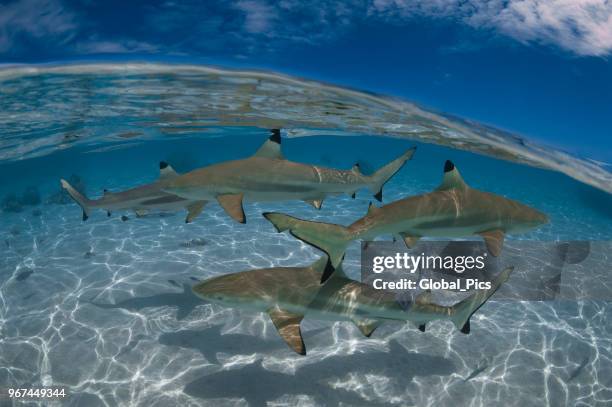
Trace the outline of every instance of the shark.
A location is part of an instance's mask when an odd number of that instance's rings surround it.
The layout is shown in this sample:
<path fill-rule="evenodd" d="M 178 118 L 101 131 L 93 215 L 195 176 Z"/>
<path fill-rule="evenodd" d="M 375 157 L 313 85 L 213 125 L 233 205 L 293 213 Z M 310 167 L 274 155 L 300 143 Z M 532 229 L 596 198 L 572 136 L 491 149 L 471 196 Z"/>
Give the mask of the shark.
<path fill-rule="evenodd" d="M 208 302 L 255 312 L 263 312 L 268 314 L 281 337 L 292 350 L 301 355 L 307 354 L 299 323 L 306 317 L 321 320 L 352 321 L 364 336 L 369 337 L 382 323 L 396 321 L 413 323 L 423 332 L 429 322 L 436 320 L 450 320 L 464 334 L 470 333 L 470 318 L 498 289 L 508 279 L 513 268 L 507 268 L 496 276 L 489 289 L 477 291 L 461 301 L 451 306 L 437 305 L 432 300 L 432 293 L 424 291 L 413 301 L 398 301 L 396 293 L 375 289 L 369 285 L 351 279 L 344 274 L 340 267 L 325 284 L 320 285 L 321 275 L 332 266 L 328 257 L 324 256 L 312 264 L 304 267 L 280 267 L 251 270 L 214 277 L 194 285 L 192 289 L 195 295 Z"/>
<path fill-rule="evenodd" d="M 279 129 L 272 129 L 272 134 L 253 156 L 243 159 L 222 162 L 198 169 L 172 179 L 162 190 L 180 197 L 194 201 L 204 201 L 217 200 L 227 214 L 240 223 L 246 223 L 242 200 L 258 202 L 294 200 L 303 200 L 318 209 L 322 208 L 323 200 L 330 195 L 348 194 L 354 198 L 357 191 L 367 187 L 378 201 L 382 201 L 382 189 L 384 184 L 410 160 L 415 150 L 413 147 L 369 176 L 361 172 L 358 163 L 349 170 L 341 170 L 294 162 L 285 159 L 281 150 L 281 138 Z"/>
<path fill-rule="evenodd" d="M 505 234 L 525 232 L 548 222 L 547 215 L 522 203 L 502 196 L 472 188 L 467 185 L 453 162 L 446 160 L 444 168 L 444 174 L 442 182 L 438 188 L 432 192 L 398 200 L 378 208 L 370 203 L 367 214 L 349 226 L 303 220 L 285 214 L 268 212 L 262 215 L 271 222 L 279 232 L 289 231 L 293 236 L 325 252 L 330 258 L 333 268 L 342 261 L 346 248 L 350 242 L 360 239 L 368 240 L 384 234 L 391 234 L 402 239 L 409 248 L 413 248 L 421 237 L 443 237 L 450 238 L 477 235 L 483 238 L 488 251 L 494 256 L 500 256 Z M 333 269 L 322 276 L 322 283 L 329 277 Z"/>
<path fill-rule="evenodd" d="M 92 210 L 97 209 L 102 209 L 107 211 L 108 216 L 111 216 L 111 211 L 122 210 L 133 210 L 138 217 L 145 216 L 150 210 L 169 211 L 173 212 L 186 209 L 188 213 L 184 222 L 191 223 L 201 212 L 208 201 L 186 199 L 163 191 L 163 188 L 180 175 L 167 163 L 163 161 L 159 163 L 160 172 L 158 180 L 152 183 L 143 185 L 120 192 L 111 192 L 105 189 L 102 197 L 94 200 L 89 199 L 78 191 L 65 180 L 61 179 L 61 185 L 82 209 L 83 213 L 82 220 L 87 220 Z"/>

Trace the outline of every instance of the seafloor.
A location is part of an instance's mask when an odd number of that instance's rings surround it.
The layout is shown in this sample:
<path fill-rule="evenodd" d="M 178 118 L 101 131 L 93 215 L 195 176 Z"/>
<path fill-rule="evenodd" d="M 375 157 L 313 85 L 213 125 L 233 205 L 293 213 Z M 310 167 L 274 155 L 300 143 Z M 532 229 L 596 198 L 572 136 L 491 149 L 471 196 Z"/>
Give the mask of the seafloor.
<path fill-rule="evenodd" d="M 67 385 L 72 395 L 64 404 L 76 406 L 120 405 L 159 406 L 186 405 L 416 405 L 420 406 L 493 405 L 537 406 L 546 405 L 609 405 L 612 401 L 612 307 L 605 296 L 593 300 L 519 301 L 493 297 L 473 318 L 471 335 L 462 335 L 448 322 L 431 323 L 424 334 L 410 325 L 386 323 L 368 340 L 351 323 L 304 320 L 303 327 L 308 356 L 296 356 L 281 340 L 266 315 L 228 309 L 200 302 L 189 290 L 194 281 L 216 275 L 259 267 L 304 265 L 317 258 L 318 252 L 285 234 L 278 234 L 260 213 L 268 209 L 321 220 L 348 223 L 364 214 L 371 197 L 363 190 L 355 200 L 341 196 L 326 200 L 320 212 L 301 202 L 266 204 L 246 203 L 247 225 L 235 223 L 213 202 L 193 224 L 184 224 L 184 213 L 149 216 L 122 222 L 118 213 L 109 218 L 101 210 L 82 223 L 80 210 L 74 203 L 24 206 L 20 212 L 2 212 L 0 275 L 0 385 Z M 517 238 L 541 242 L 573 240 L 609 242 L 612 235 L 608 195 L 577 183 L 562 175 L 438 147 L 419 145 L 417 156 L 384 188 L 385 202 L 431 189 L 440 181 L 443 159 L 452 157 L 470 184 L 518 199 L 549 213 L 551 223 L 529 234 L 509 237 L 508 248 L 518 245 Z M 158 159 L 188 157 L 195 151 L 201 152 L 188 163 L 176 162 L 178 168 L 250 154 L 267 135 L 258 136 L 168 141 L 101 153 L 67 151 L 57 155 L 4 165 L 5 169 L 23 173 L 23 183 L 47 180 L 41 187 L 43 198 L 57 190 L 55 179 L 77 171 L 83 162 L 89 163 L 80 173 L 91 196 L 105 188 L 115 190 L 153 180 Z M 353 160 L 361 160 L 362 166 L 375 168 L 413 144 L 405 141 L 368 137 L 317 137 L 283 141 L 286 154 L 291 159 L 347 168 Z M 608 284 L 609 254 L 598 250 L 589 266 L 565 270 L 564 278 Z M 525 264 L 517 275 L 536 281 L 550 260 L 536 250 L 524 251 Z M 352 277 L 359 278 L 359 246 L 356 242 L 348 251 L 345 268 Z M 19 188 L 11 183 L 4 190 Z"/>
<path fill-rule="evenodd" d="M 607 406 L 612 404 L 612 339 L 610 257 L 612 234 L 612 199 L 609 167 L 476 123 L 440 114 L 406 102 L 272 74 L 177 66 L 100 64 L 80 66 L 7 68 L 0 71 L 0 338 L 0 387 L 67 386 L 71 395 L 61 405 L 88 406 L 346 405 L 487 406 Z M 305 320 L 302 324 L 308 356 L 296 356 L 280 338 L 267 316 L 205 304 L 190 293 L 192 283 L 212 276 L 261 267 L 306 265 L 320 253 L 285 234 L 280 234 L 260 215 L 264 211 L 280 211 L 306 218 L 348 224 L 365 214 L 371 195 L 361 190 L 354 201 L 347 196 L 328 198 L 319 212 L 303 202 L 246 203 L 247 225 L 236 224 L 213 202 L 193 224 L 184 224 L 184 213 L 154 214 L 138 219 L 131 213 L 94 213 L 83 223 L 79 206 L 59 195 L 59 178 L 69 178 L 97 198 L 105 187 L 114 192 L 157 179 L 158 162 L 165 159 L 181 173 L 215 162 L 249 156 L 261 145 L 271 127 L 282 128 L 284 154 L 292 160 L 346 169 L 358 161 L 364 172 L 372 171 L 417 143 L 416 155 L 384 188 L 384 202 L 432 190 L 440 183 L 444 161 L 451 158 L 469 185 L 518 200 L 549 214 L 551 223 L 529 233 L 507 237 L 505 260 L 517 267 L 508 284 L 473 316 L 470 335 L 460 334 L 450 323 L 433 322 L 423 334 L 410 325 L 386 323 L 367 339 L 351 323 Z M 509 294 L 544 283 L 559 288 L 544 301 L 521 301 Z M 559 264 L 554 255 L 569 241 L 590 249 L 583 260 Z M 352 278 L 359 278 L 360 246 L 356 241 L 347 252 L 344 268 Z"/>

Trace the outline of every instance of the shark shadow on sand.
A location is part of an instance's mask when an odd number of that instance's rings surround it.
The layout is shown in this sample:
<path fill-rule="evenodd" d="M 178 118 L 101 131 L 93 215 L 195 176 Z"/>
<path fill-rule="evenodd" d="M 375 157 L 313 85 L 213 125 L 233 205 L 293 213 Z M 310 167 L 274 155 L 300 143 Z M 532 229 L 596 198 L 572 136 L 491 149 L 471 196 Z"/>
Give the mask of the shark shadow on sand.
<path fill-rule="evenodd" d="M 256 337 L 252 335 L 232 333 L 228 334 L 221 334 L 222 325 L 218 325 L 207 329 L 198 331 L 194 330 L 184 330 L 162 334 L 159 338 L 160 344 L 167 346 L 175 346 L 183 348 L 190 348 L 199 351 L 210 363 L 221 364 L 217 358 L 217 353 L 225 353 L 230 355 L 251 353 L 268 354 L 275 352 L 290 352 L 285 343 L 279 338 L 267 339 Z M 326 328 L 318 329 L 304 332 L 304 337 L 310 337 L 328 329 Z"/>
<path fill-rule="evenodd" d="M 139 311 L 146 308 L 159 307 L 177 307 L 177 320 L 181 320 L 185 318 L 194 310 L 196 306 L 203 304 L 201 300 L 193 294 L 190 284 L 184 283 L 182 293 L 165 293 L 144 297 L 135 297 L 124 300 L 114 304 L 99 303 L 89 300 L 84 301 L 103 309 L 125 309 L 131 311 Z"/>
<path fill-rule="evenodd" d="M 244 398 L 250 406 L 265 406 L 266 402 L 278 399 L 284 395 L 309 395 L 318 403 L 326 405 L 337 405 L 341 402 L 346 405 L 357 406 L 389 405 L 389 402 L 370 400 L 366 400 L 354 392 L 332 387 L 333 382 L 346 380 L 348 373 L 358 373 L 397 378 L 398 386 L 404 387 L 416 377 L 435 376 L 446 376 L 456 372 L 456 367 L 452 361 L 443 357 L 407 352 L 405 348 L 395 341 L 390 341 L 390 352 L 371 352 L 348 355 L 339 355 L 331 356 L 317 363 L 304 366 L 298 369 L 294 376 L 266 370 L 259 361 L 241 369 L 228 370 L 204 376 L 186 385 L 183 391 L 188 395 L 204 399 L 227 398 Z M 403 400 L 406 405 L 414 405 L 414 400 Z"/>

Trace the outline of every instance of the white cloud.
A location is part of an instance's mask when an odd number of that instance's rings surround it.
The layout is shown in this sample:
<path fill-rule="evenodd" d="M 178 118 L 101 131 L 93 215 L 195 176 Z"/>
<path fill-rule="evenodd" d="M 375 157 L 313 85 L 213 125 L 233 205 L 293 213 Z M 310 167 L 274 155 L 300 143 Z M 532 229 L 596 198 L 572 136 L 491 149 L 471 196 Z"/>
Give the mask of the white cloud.
<path fill-rule="evenodd" d="M 269 4 L 254 0 L 241 0 L 236 3 L 235 7 L 245 13 L 245 20 L 244 27 L 247 32 L 255 34 L 268 33 L 272 32 L 272 24 L 277 15 L 274 9 Z"/>
<path fill-rule="evenodd" d="M 46 37 L 58 40 L 60 44 L 70 40 L 76 27 L 75 20 L 73 14 L 65 10 L 57 0 L 19 0 L 7 3 L 0 4 L 0 52 L 4 52 L 10 50 L 14 43 L 15 38 L 21 36 L 26 36 L 38 39 Z"/>
<path fill-rule="evenodd" d="M 404 19 L 419 16 L 427 16 L 437 18 L 451 18 L 473 27 L 492 29 L 503 35 L 513 38 L 523 43 L 538 43 L 554 45 L 579 55 L 603 56 L 612 53 L 612 0 L 491 0 L 373 0 L 368 10 L 369 17 L 381 17 L 399 22 Z"/>
<path fill-rule="evenodd" d="M 124 31 L 119 27 L 113 38 L 100 34 L 100 25 L 109 22 L 96 19 L 96 15 L 86 7 L 81 7 L 78 16 L 59 0 L 15 0 L 8 2 L 0 0 L 0 53 L 20 54 L 32 41 L 77 53 L 114 53 L 170 51 L 175 52 L 193 52 L 235 48 L 236 53 L 250 53 L 276 50 L 290 44 L 306 43 L 317 44 L 342 37 L 347 31 L 365 21 L 369 24 L 409 24 L 414 18 L 430 18 L 451 20 L 477 29 L 488 30 L 525 44 L 535 43 L 555 46 L 577 55 L 594 56 L 605 56 L 612 53 L 612 0 L 333 0 L 315 0 L 308 2 L 297 0 L 246 0 L 198 2 L 194 0 L 144 7 L 141 11 L 145 16 L 146 30 L 137 33 L 133 30 Z M 173 34 L 178 31 L 184 33 L 180 40 L 173 39 Z"/>

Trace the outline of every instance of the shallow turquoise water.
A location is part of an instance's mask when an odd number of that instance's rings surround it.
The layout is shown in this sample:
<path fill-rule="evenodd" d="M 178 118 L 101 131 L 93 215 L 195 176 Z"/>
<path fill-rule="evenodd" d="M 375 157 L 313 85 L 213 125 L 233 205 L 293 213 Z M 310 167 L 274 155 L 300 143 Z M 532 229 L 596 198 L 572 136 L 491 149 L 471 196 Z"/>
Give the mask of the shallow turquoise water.
<path fill-rule="evenodd" d="M 153 215 L 121 222 L 121 213 L 94 212 L 86 223 L 76 203 L 47 203 L 47 199 L 59 190 L 59 178 L 77 174 L 85 183 L 89 197 L 99 197 L 103 189 L 118 190 L 156 180 L 159 160 L 169 161 L 179 172 L 252 154 L 267 137 L 265 126 L 196 126 L 161 135 L 137 111 L 147 103 L 155 103 L 156 124 L 177 120 L 176 104 L 166 107 L 159 91 L 145 98 L 126 82 L 122 88 L 113 83 L 115 93 L 132 99 L 132 113 L 109 105 L 110 116 L 103 106 L 82 107 L 78 121 L 60 106 L 71 101 L 59 88 L 45 93 L 44 108 L 53 103 L 72 120 L 53 127 L 47 116 L 36 125 L 37 105 L 28 106 L 31 113 L 21 135 L 3 135 L 4 160 L 0 164 L 0 197 L 36 186 L 43 202 L 0 213 L 0 387 L 25 384 L 70 386 L 72 405 L 284 405 L 338 404 L 351 405 L 544 405 L 609 405 L 612 399 L 611 306 L 607 301 L 512 302 L 491 300 L 473 318 L 471 335 L 461 335 L 448 323 L 436 322 L 423 334 L 409 325 L 385 324 L 370 338 L 364 338 L 350 323 L 305 320 L 302 326 L 309 353 L 304 357 L 293 354 L 279 338 L 268 317 L 207 304 L 194 297 L 189 288 L 195 279 L 255 268 L 304 265 L 317 258 L 318 251 L 276 231 L 260 214 L 271 209 L 307 218 L 347 224 L 362 216 L 373 197 L 361 190 L 354 201 L 346 196 L 327 199 L 319 212 L 302 202 L 246 203 L 247 225 L 235 223 L 213 202 L 193 224 L 184 224 L 184 213 Z M 440 182 L 444 160 L 452 158 L 470 186 L 514 198 L 548 213 L 551 223 L 527 234 L 508 236 L 510 246 L 517 239 L 544 242 L 564 240 L 610 241 L 612 237 L 612 200 L 609 194 L 556 172 L 412 140 L 333 130 L 301 127 L 299 132 L 283 129 L 283 153 L 291 160 L 349 169 L 357 160 L 365 171 L 375 169 L 415 144 L 419 147 L 415 156 L 384 188 L 384 202 L 432 190 Z M 346 270 L 353 278 L 359 277 L 359 245 L 355 242 L 347 251 Z M 583 279 L 600 278 L 610 266 L 609 259 L 598 269 L 580 271 Z M 77 93 L 91 93 L 88 100 L 95 99 L 96 89 L 87 80 Z M 533 267 L 523 272 L 536 278 L 540 267 L 536 252 Z M 16 149 L 27 144 L 20 161 Z M 283 112 L 285 121 L 291 121 L 291 109 Z M 102 75 L 100 89 L 108 87 Z"/>

